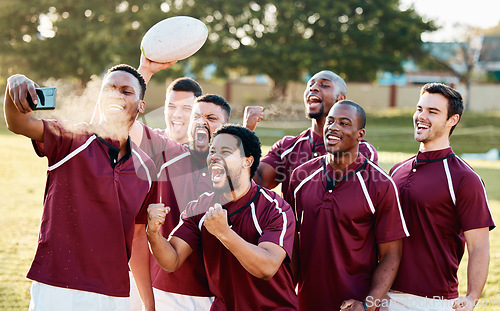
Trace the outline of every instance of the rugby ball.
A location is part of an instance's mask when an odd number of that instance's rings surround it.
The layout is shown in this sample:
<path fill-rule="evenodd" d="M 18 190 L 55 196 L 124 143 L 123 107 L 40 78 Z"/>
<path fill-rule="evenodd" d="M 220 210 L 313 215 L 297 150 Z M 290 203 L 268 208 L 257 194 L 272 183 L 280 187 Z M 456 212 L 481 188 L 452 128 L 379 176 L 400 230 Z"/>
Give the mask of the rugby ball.
<path fill-rule="evenodd" d="M 205 24 L 201 21 L 195 18 L 186 16 L 177 16 L 162 20 L 151 27 L 145 34 L 142 39 L 141 46 L 141 50 L 145 57 L 153 61 L 163 63 L 185 59 L 197 52 L 202 47 L 206 40 L 208 35 L 208 30 Z"/>

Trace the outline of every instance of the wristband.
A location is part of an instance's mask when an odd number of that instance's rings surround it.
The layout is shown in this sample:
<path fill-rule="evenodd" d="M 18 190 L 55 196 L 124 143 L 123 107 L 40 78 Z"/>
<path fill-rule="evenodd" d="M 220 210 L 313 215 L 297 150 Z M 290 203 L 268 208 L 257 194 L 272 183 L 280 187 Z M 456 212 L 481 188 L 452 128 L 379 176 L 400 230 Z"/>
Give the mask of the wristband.
<path fill-rule="evenodd" d="M 362 303 L 364 308 L 364 310 L 368 310 L 368 308 L 366 303 L 363 299 Z"/>

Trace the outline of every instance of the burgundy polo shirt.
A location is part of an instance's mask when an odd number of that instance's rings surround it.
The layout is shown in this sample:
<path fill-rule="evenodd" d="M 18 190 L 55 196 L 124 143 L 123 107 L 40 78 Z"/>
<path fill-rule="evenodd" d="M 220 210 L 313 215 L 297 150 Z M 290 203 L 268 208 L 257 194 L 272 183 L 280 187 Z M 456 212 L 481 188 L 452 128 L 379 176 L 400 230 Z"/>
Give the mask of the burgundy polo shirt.
<path fill-rule="evenodd" d="M 270 149 L 267 155 L 260 160 L 269 164 L 276 170 L 277 174 L 276 180 L 281 184 L 282 193 L 284 198 L 288 198 L 289 180 L 293 170 L 302 164 L 312 159 L 325 155 L 326 151 L 323 138 L 316 134 L 309 128 L 297 136 L 286 136 L 274 144 Z M 374 163 L 378 164 L 378 155 L 376 149 L 369 143 L 363 140 L 359 145 L 359 152 Z"/>
<path fill-rule="evenodd" d="M 238 260 L 216 237 L 209 233 L 203 225 L 204 215 L 207 210 L 216 203 L 225 201 L 224 196 L 211 193 L 205 193 L 196 200 L 189 204 L 182 217 L 182 223 L 172 234 L 187 242 L 195 250 L 201 245 L 210 288 L 216 297 L 211 310 L 297 310 L 297 303 L 289 260 L 292 254 L 295 225 L 295 220 L 291 207 L 276 193 L 260 187 L 252 182 L 251 188 L 246 195 L 234 202 L 225 204 L 233 230 L 246 241 L 255 245 L 265 241 L 279 245 L 286 251 L 287 257 L 273 277 L 269 281 L 257 278 L 248 273 Z"/>
<path fill-rule="evenodd" d="M 464 252 L 465 241 L 463 231 L 486 227 L 493 229 L 495 225 L 489 207 L 485 189 L 481 178 L 462 159 L 455 155 L 451 147 L 445 149 L 423 153 L 419 151 L 416 156 L 395 165 L 391 170 L 391 174 L 398 187 L 403 211 L 411 236 L 403 242 L 403 255 L 398 274 L 392 288 L 403 292 L 426 297 L 440 296 L 446 299 L 453 299 L 458 297 L 458 286 L 457 271 Z"/>
<path fill-rule="evenodd" d="M 130 141 L 131 152 L 116 162 L 120 142 L 101 138 L 91 132 L 90 126 L 83 124 L 66 129 L 61 122 L 43 120 L 43 143 L 33 141 L 36 153 L 48 159 L 48 171 L 37 251 L 27 277 L 31 279 L 48 285 L 92 292 L 112 296 L 129 297 L 128 261 L 130 257 L 135 224 L 147 222 L 146 206 L 141 208 L 151 186 L 151 175 L 154 170 L 153 164 L 149 157 Z"/>
<path fill-rule="evenodd" d="M 290 189 L 291 200 L 296 211 L 299 236 L 299 255 L 298 294 L 300 310 L 339 310 L 343 301 L 347 299 L 364 300 L 372 285 L 372 277 L 378 262 L 378 248 L 377 244 L 397 240 L 408 236 L 398 199 L 396 186 L 390 177 L 375 164 L 359 154 L 356 160 L 344 170 L 342 179 L 336 183 L 334 179 L 334 169 L 326 163 L 325 156 L 314 159 L 300 166 L 292 173 Z"/>
<path fill-rule="evenodd" d="M 150 203 L 163 203 L 171 208 L 160 230 L 162 235 L 168 239 L 171 232 L 179 223 L 181 214 L 189 202 L 197 198 L 204 192 L 212 191 L 212 184 L 208 172 L 206 161 L 199 160 L 190 153 L 189 149 L 164 136 L 161 131 L 155 130 L 143 125 L 143 138 L 140 145 L 154 160 L 157 166 L 158 187 L 150 197 Z M 151 255 L 151 274 L 153 286 L 158 289 L 167 292 L 191 296 L 210 297 L 214 296 L 210 291 L 203 261 L 202 250 L 200 246 L 184 263 L 178 270 L 169 273 L 162 269 Z"/>

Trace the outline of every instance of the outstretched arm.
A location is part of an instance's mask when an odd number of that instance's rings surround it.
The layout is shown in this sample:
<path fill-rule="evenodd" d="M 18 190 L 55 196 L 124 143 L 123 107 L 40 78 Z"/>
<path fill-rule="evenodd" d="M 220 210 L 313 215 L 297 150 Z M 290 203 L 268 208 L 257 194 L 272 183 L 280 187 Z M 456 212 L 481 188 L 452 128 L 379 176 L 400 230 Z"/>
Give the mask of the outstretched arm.
<path fill-rule="evenodd" d="M 168 272 L 172 272 L 178 269 L 187 258 L 193 251 L 189 245 L 183 240 L 177 237 L 173 236 L 168 240 L 163 237 L 160 231 L 161 226 L 165 222 L 165 218 L 170 209 L 159 202 L 158 204 L 150 204 L 148 208 L 148 217 L 147 236 L 153 256 L 161 268 Z"/>
<path fill-rule="evenodd" d="M 146 83 L 148 83 L 152 76 L 154 74 L 157 72 L 170 67 L 178 61 L 174 61 L 166 63 L 160 63 L 152 61 L 147 58 L 141 53 L 140 64 L 138 70 L 138 72 L 142 75 L 145 80 Z"/>
<path fill-rule="evenodd" d="M 11 132 L 22 135 L 37 141 L 43 141 L 43 123 L 40 119 L 34 118 L 31 114 L 32 111 L 27 100 L 27 94 L 29 93 L 35 105 L 37 102 L 37 95 L 35 90 L 38 86 L 37 84 L 23 75 L 18 74 L 8 77 L 4 103 L 4 114 L 7 125 Z"/>

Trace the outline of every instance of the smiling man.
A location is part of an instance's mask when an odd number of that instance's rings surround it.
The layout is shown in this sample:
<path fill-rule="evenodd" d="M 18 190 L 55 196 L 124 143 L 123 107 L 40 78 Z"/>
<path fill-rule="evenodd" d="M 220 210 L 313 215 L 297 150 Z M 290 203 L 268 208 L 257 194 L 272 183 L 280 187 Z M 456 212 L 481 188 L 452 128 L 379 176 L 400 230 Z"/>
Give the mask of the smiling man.
<path fill-rule="evenodd" d="M 489 231 L 495 227 L 489 207 L 483 182 L 470 166 L 455 154 L 450 146 L 449 138 L 460 120 L 463 109 L 462 97 L 457 91 L 443 84 L 431 83 L 423 86 L 413 119 L 414 125 L 414 137 L 421 145 L 416 156 L 395 165 L 391 170 L 391 174 L 398 187 L 404 215 L 408 221 L 408 228 L 412 236 L 403 242 L 403 254 L 400 269 L 389 296 L 391 300 L 388 310 L 450 310 L 469 311 L 473 309 L 481 294 L 487 278 L 489 261 Z M 459 299 L 457 272 L 466 243 L 469 256 L 467 271 L 467 294 Z"/>
<path fill-rule="evenodd" d="M 71 125 L 59 121 L 34 118 L 26 99 L 27 94 L 36 99 L 35 89 L 38 85 L 22 75 L 14 75 L 8 79 L 4 106 L 7 125 L 12 132 L 31 138 L 36 154 L 48 158 L 47 182 L 37 250 L 27 277 L 32 280 L 30 310 L 127 310 L 129 302 L 129 266 L 136 279 L 147 310 L 155 310 L 149 270 L 145 225 L 147 218 L 146 210 L 142 205 L 152 185 L 151 177 L 155 170 L 149 157 L 128 139 L 129 131 L 139 112 L 143 111 L 146 85 L 141 75 L 133 68 L 127 65 L 119 65 L 110 69 L 104 77 L 96 108 L 99 112 L 99 119 L 90 124 Z"/>
<path fill-rule="evenodd" d="M 365 136 L 366 115 L 362 107 L 352 101 L 342 100 L 334 105 L 326 118 L 324 129 L 324 142 L 327 154 L 309 161 L 294 170 L 291 177 L 288 201 L 292 203 L 297 218 L 298 248 L 295 252 L 299 256 L 292 258 L 298 266 L 298 294 L 300 310 L 375 310 L 375 302 L 379 302 L 393 282 L 400 260 L 402 244 L 401 239 L 408 235 L 397 197 L 397 190 L 393 181 L 385 172 L 359 152 L 359 144 Z"/>
<path fill-rule="evenodd" d="M 304 94 L 304 100 L 306 117 L 312 121 L 311 127 L 295 137 L 287 136 L 275 143 L 271 148 L 266 156 L 262 160 L 254 179 L 256 183 L 270 189 L 274 188 L 281 183 L 281 188 L 284 198 L 288 198 L 288 189 L 290 176 L 293 170 L 300 165 L 312 159 L 325 155 L 326 151 L 323 141 L 323 127 L 330 108 L 337 102 L 346 98 L 347 87 L 345 82 L 339 75 L 327 70 L 316 73 L 308 82 Z M 359 147 L 359 152 L 367 157 L 372 162 L 377 163 L 378 157 L 375 148 L 365 140 L 361 140 Z"/>
<path fill-rule="evenodd" d="M 207 94 L 197 98 L 193 106 L 188 132 L 189 142 L 189 148 L 179 145 L 172 140 L 147 130 L 148 143 L 142 145 L 155 161 L 158 169 L 157 177 L 159 186 L 158 193 L 151 195 L 161 201 L 171 209 L 160 231 L 166 239 L 171 231 L 178 225 L 181 213 L 185 210 L 188 203 L 206 192 L 212 192 L 212 184 L 206 161 L 210 144 L 210 137 L 217 129 L 228 122 L 230 115 L 230 107 L 225 99 L 217 95 Z M 202 259 L 202 249 L 194 249 L 194 254 L 188 258 L 183 266 L 172 274 L 163 270 L 155 260 L 151 260 L 151 268 L 155 299 L 156 309 L 182 310 L 201 309 L 209 309 L 214 297 L 209 288 L 205 270 Z M 137 309 L 133 304 L 132 310 Z"/>
<path fill-rule="evenodd" d="M 172 233 L 168 240 L 162 236 L 160 229 L 170 209 L 161 204 L 153 204 L 149 206 L 148 238 L 153 255 L 160 266 L 167 271 L 173 271 L 179 268 L 195 249 L 202 248 L 209 285 L 216 298 L 211 310 L 296 310 L 296 300 L 289 261 L 291 255 L 295 225 L 293 213 L 289 205 L 274 192 L 258 187 L 251 179 L 257 168 L 261 154 L 260 141 L 254 133 L 244 127 L 233 125 L 226 125 L 214 132 L 207 161 L 213 186 L 214 192 L 204 194 L 189 204 L 182 216 L 182 222 Z"/>

